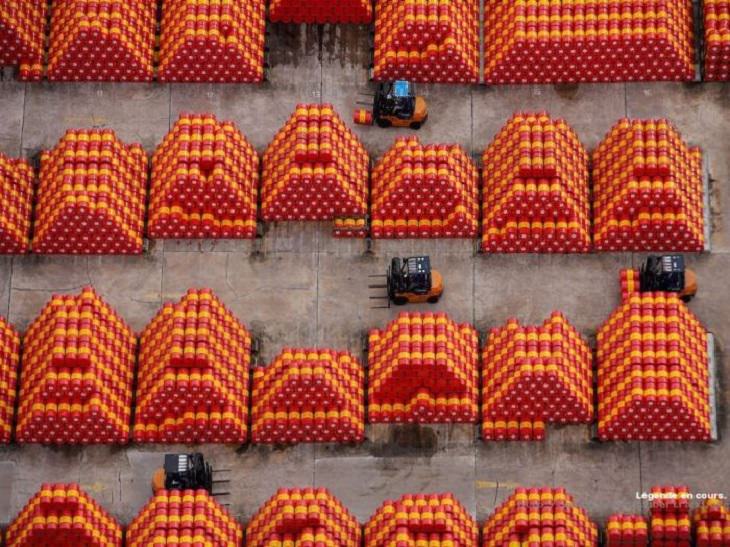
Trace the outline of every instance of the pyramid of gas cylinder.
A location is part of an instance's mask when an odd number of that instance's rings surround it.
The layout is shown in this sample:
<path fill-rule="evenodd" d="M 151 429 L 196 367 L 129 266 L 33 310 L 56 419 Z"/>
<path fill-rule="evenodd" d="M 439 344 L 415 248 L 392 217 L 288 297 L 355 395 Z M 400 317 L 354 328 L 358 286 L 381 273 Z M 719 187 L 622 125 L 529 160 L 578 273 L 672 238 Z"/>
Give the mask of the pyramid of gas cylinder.
<path fill-rule="evenodd" d="M 365 547 L 387 547 L 412 545 L 416 546 L 453 547 L 469 547 L 477 545 L 479 534 L 478 526 L 463 505 L 450 493 L 437 494 L 405 494 L 397 500 L 387 500 L 377 510 L 364 527 Z"/>
<path fill-rule="evenodd" d="M 376 3 L 375 16 L 375 34 L 374 79 L 379 80 L 405 79 L 417 82 L 444 83 L 476 83 L 479 79 L 479 4 L 470 0 L 381 0 Z"/>
<path fill-rule="evenodd" d="M 129 436 L 133 378 L 135 361 L 136 339 L 131 329 L 110 306 L 97 295 L 93 288 L 85 287 L 79 295 L 55 295 L 29 327 L 24 337 L 22 358 L 23 372 L 20 379 L 19 406 L 15 439 L 21 443 L 66 444 L 127 443 Z"/>
<path fill-rule="evenodd" d="M 730 0 L 704 0 L 703 4 L 704 16 L 705 49 L 704 54 L 704 79 L 715 81 L 730 81 Z"/>
<path fill-rule="evenodd" d="M 586 341 L 561 313 L 555 312 L 539 327 L 522 327 L 517 320 L 511 318 L 504 327 L 492 329 L 482 356 L 482 435 L 484 440 L 542 440 L 544 436 L 546 422 L 565 424 L 590 423 L 593 417 L 592 353 Z"/>
<path fill-rule="evenodd" d="M 158 75 L 160 82 L 230 82 L 249 83 L 262 81 L 264 76 L 265 0 L 250 0 L 243 2 L 214 2 L 195 0 L 163 0 Z"/>
<path fill-rule="evenodd" d="M 715 498 L 705 500 L 701 506 L 694 511 L 692 520 L 694 528 L 695 540 L 697 547 L 726 547 L 730 546 L 730 511 L 722 500 Z"/>
<path fill-rule="evenodd" d="M 143 250 L 143 232 L 147 178 L 147 157 L 140 144 L 124 145 L 112 130 L 87 130 L 68 130 L 54 150 L 42 152 L 34 238 L 32 244 L 33 252 L 51 254 L 140 254 Z"/>
<path fill-rule="evenodd" d="M 150 238 L 254 238 L 256 234 L 257 196 L 259 181 L 259 159 L 257 153 L 233 122 L 219 122 L 213 114 L 183 114 L 153 155 L 148 230 Z"/>
<path fill-rule="evenodd" d="M 691 498 L 687 486 L 656 486 L 651 489 L 652 498 L 650 503 L 650 531 L 652 547 L 689 547 L 691 543 L 691 525 L 689 504 Z"/>
<path fill-rule="evenodd" d="M 476 237 L 478 230 L 478 210 L 479 176 L 477 168 L 463 149 L 457 145 L 421 145 L 417 137 L 397 139 L 395 144 L 376 165 L 372 174 L 371 222 L 373 238 Z"/>
<path fill-rule="evenodd" d="M 127 528 L 125 546 L 130 547 L 142 547 L 167 545 L 214 546 L 238 546 L 242 544 L 243 528 L 231 515 L 226 508 L 222 506 L 205 490 L 161 490 L 155 493 L 153 497 L 140 511 Z"/>
<path fill-rule="evenodd" d="M 155 43 L 157 0 L 140 0 L 133 2 L 125 0 L 108 0 L 104 2 L 81 0 L 54 0 L 51 21 L 47 79 L 54 81 L 152 81 L 154 73 L 153 62 Z"/>
<path fill-rule="evenodd" d="M 123 543 L 121 525 L 111 516 L 92 498 L 75 484 L 43 484 L 39 492 L 30 499 L 7 529 L 5 543 L 6 547 L 32 547 L 36 546 L 57 547 L 75 546 L 94 547 L 121 547 Z"/>
<path fill-rule="evenodd" d="M 345 124 L 330 104 L 298 104 L 296 110 L 265 151 L 263 158 L 262 203 L 261 217 L 267 221 L 300 220 L 332 220 L 336 218 L 364 218 L 367 212 L 369 158 L 363 144 Z"/>
<path fill-rule="evenodd" d="M 598 251 L 702 251 L 704 247 L 704 208 L 701 151 L 686 144 L 673 126 L 666 120 L 632 120 L 622 119 L 613 127 L 606 138 L 593 153 L 594 243 Z"/>
<path fill-rule="evenodd" d="M 362 535 L 360 525 L 354 516 L 325 488 L 281 489 L 261 507 L 248 523 L 246 536 L 248 547 L 310 546 L 359 547 Z"/>
<path fill-rule="evenodd" d="M 35 175 L 33 169 L 27 161 L 20 159 L 12 159 L 0 153 L 0 217 L 0 254 L 16 254 L 28 252 L 29 246 L 29 236 L 31 220 L 31 213 Z"/>
<path fill-rule="evenodd" d="M 0 443 L 10 442 L 16 396 L 18 366 L 20 355 L 20 338 L 18 333 L 12 325 L 7 322 L 4 318 L 0 317 Z"/>
<path fill-rule="evenodd" d="M 346 23 L 367 24 L 372 21 L 373 13 L 372 2 L 368 0 L 271 0 L 269 7 L 269 19 L 273 22 L 300 23 L 315 23 L 319 24 L 334 23 Z"/>
<path fill-rule="evenodd" d="M 138 371 L 134 439 L 138 442 L 195 443 L 242 443 L 247 439 L 248 405 L 248 380 L 252 339 L 248 331 L 209 289 L 192 289 L 176 304 L 166 303 L 143 331 L 140 340 L 139 367 Z"/>
<path fill-rule="evenodd" d="M 252 396 L 252 442 L 257 443 L 340 442 L 353 442 L 362 441 L 364 437 L 364 371 L 358 360 L 349 352 L 310 348 L 299 349 L 285 348 L 269 366 L 254 369 Z"/>
<path fill-rule="evenodd" d="M 624 81 L 645 80 L 692 80 L 695 75 L 695 60 L 692 9 L 692 0 L 597 0 L 589 3 L 579 0 L 557 0 L 546 4 L 534 2 L 505 2 L 501 0 L 487 0 L 485 8 L 485 81 L 490 84 Z"/>
<path fill-rule="evenodd" d="M 600 328 L 597 335 L 598 390 L 598 435 L 601 440 L 681 440 L 708 441 L 711 436 L 708 367 L 707 333 L 698 320 L 675 293 L 639 293 L 639 272 L 625 269 L 621 274 L 623 301 L 620 306 Z"/>
<path fill-rule="evenodd" d="M 645 518 L 641 515 L 613 514 L 609 516 L 606 526 L 606 543 L 607 547 L 646 547 L 648 544 L 648 526 Z"/>
<path fill-rule="evenodd" d="M 497 508 L 484 525 L 482 536 L 482 547 L 502 547 L 506 545 L 528 545 L 532 546 L 543 545 L 572 545 L 586 547 L 598 546 L 598 533 L 596 525 L 590 520 L 585 510 L 577 505 L 572 497 L 562 488 L 517 488 L 513 494 Z"/>
<path fill-rule="evenodd" d="M 572 128 L 563 119 L 552 119 L 545 113 L 517 113 L 508 121 L 485 151 L 483 157 L 483 222 L 482 251 L 490 252 L 588 252 L 591 246 L 588 161 L 588 155 Z"/>
<path fill-rule="evenodd" d="M 368 419 L 372 423 L 414 422 L 421 423 L 476 423 L 478 411 L 478 334 L 470 324 L 458 324 L 443 313 L 402 313 L 383 330 L 373 329 L 369 334 L 369 355 Z"/>
<path fill-rule="evenodd" d="M 48 4 L 48 0 L 3 0 L 0 4 L 0 66 L 18 65 L 20 79 L 32 81 L 40 80 L 43 75 L 45 32 Z"/>

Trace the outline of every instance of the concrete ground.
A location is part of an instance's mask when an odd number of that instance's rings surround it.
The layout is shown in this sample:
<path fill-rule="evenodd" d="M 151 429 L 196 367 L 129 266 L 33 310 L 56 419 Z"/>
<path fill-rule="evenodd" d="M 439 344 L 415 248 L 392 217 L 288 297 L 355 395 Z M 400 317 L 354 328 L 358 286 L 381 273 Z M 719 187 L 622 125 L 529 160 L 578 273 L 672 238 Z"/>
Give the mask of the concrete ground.
<path fill-rule="evenodd" d="M 730 86 L 654 84 L 509 87 L 420 86 L 432 109 L 429 123 L 417 134 L 425 142 L 458 142 L 477 157 L 515 110 L 546 110 L 567 120 L 591 149 L 620 117 L 666 116 L 675 122 L 688 141 L 702 146 L 709 157 L 712 176 L 713 253 L 689 258 L 701 282 L 700 296 L 690 306 L 717 338 L 722 375 L 720 441 L 712 444 L 598 443 L 591 441 L 589 427 L 551 428 L 545 443 L 481 443 L 474 427 L 368 427 L 368 440 L 361 447 L 300 445 L 292 448 L 200 446 L 218 468 L 230 469 L 230 508 L 244 522 L 279 487 L 327 486 L 364 522 L 384 499 L 408 492 L 452 491 L 478 519 L 483 520 L 516 486 L 564 485 L 600 523 L 612 512 L 648 510 L 635 494 L 659 483 L 687 484 L 692 491 L 730 493 L 730 432 L 724 411 L 730 405 L 726 348 L 730 341 L 730 238 L 724 219 L 730 217 Z M 477 256 L 474 241 L 376 242 L 370 255 L 363 241 L 333 241 L 328 224 L 267 225 L 263 240 L 256 242 L 154 242 L 142 257 L 21 257 L 0 259 L 0 312 L 23 331 L 53 293 L 73 292 L 90 283 L 137 329 L 142 329 L 164 301 L 179 298 L 188 287 L 209 286 L 262 340 L 262 363 L 285 345 L 320 345 L 362 352 L 362 335 L 370 328 L 383 326 L 398 312 L 370 309 L 367 274 L 383 272 L 389 257 L 427 251 L 446 278 L 447 292 L 439 308 L 483 331 L 514 316 L 525 322 L 542 322 L 554 308 L 562 311 L 589 338 L 618 303 L 618 269 L 640 263 L 641 257 L 630 253 L 583 256 Z M 348 122 L 361 92 L 368 90 L 369 36 L 365 28 L 278 26 L 270 28 L 270 80 L 261 86 L 225 85 L 20 84 L 7 76 L 0 84 L 0 151 L 28 157 L 54 145 L 67 127 L 112 127 L 124 140 L 141 142 L 150 154 L 182 111 L 209 111 L 236 122 L 260 152 L 300 102 L 330 101 Z M 124 447 L 57 448 L 37 446 L 0 448 L 0 524 L 8 523 L 43 481 L 77 481 L 124 523 L 129 522 L 149 496 L 149 477 L 166 452 L 186 447 L 134 446 Z M 405 131 L 355 127 L 375 160 Z"/>

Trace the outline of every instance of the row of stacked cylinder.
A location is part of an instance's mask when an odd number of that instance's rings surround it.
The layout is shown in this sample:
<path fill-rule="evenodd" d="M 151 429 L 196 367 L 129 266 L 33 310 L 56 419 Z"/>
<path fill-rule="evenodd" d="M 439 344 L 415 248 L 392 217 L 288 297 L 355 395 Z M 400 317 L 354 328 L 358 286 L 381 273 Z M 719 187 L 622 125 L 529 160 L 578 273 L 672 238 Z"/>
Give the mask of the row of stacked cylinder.
<path fill-rule="evenodd" d="M 362 547 L 422 546 L 437 547 L 499 547 L 515 545 L 545 546 L 568 545 L 595 547 L 601 544 L 598 527 L 564 488 L 516 488 L 492 513 L 481 527 L 452 493 L 406 494 L 397 499 L 384 500 L 364 526 L 327 488 L 281 488 L 256 511 L 245 528 L 207 490 L 159 490 L 137 514 L 123 533 L 121 525 L 76 484 L 43 484 L 11 523 L 5 534 L 5 545 L 12 547 L 39 545 L 106 547 L 143 547 L 163 545 L 199 545 L 265 547 L 301 546 Z M 730 512 L 720 499 L 707 499 L 692 511 L 690 507 L 691 494 L 685 486 L 656 486 L 651 489 L 650 515 L 648 520 L 640 514 L 613 514 L 607 520 L 603 544 L 608 546 L 663 547 L 727 547 L 730 543 Z"/>
<path fill-rule="evenodd" d="M 201 2 L 197 0 L 163 0 L 159 36 L 157 36 L 157 0 L 146 0 L 132 3 L 116 0 L 100 4 L 77 0 L 53 0 L 51 4 L 47 56 L 45 50 L 48 4 L 47 0 L 6 0 L 0 9 L 0 65 L 19 65 L 21 79 L 38 80 L 45 74 L 53 81 L 148 81 L 261 82 L 264 72 L 265 0 L 242 2 Z M 603 0 L 587 3 L 570 0 L 549 4 L 488 0 L 484 9 L 484 81 L 489 84 L 665 80 L 688 81 L 696 78 L 696 56 L 692 0 Z M 384 80 L 403 78 L 421 82 L 476 83 L 480 78 L 480 16 L 478 3 L 468 0 L 378 0 L 374 10 L 370 0 L 269 0 L 269 19 L 274 22 L 317 23 L 370 23 L 375 18 L 374 78 Z M 729 0 L 708 0 L 703 3 L 705 80 L 728 80 L 730 76 Z"/>
<path fill-rule="evenodd" d="M 478 168 L 459 145 L 422 145 L 416 137 L 398 139 L 373 168 L 371 182 L 366 147 L 328 104 L 300 104 L 263 154 L 263 160 L 233 122 L 219 120 L 213 115 L 183 113 L 152 156 L 147 233 L 150 238 L 256 238 L 258 221 L 334 221 L 334 237 L 413 238 L 473 238 L 479 236 L 481 215 L 481 248 L 483 252 L 585 253 L 591 251 L 703 251 L 706 247 L 706 193 L 701 150 L 688 146 L 668 120 L 619 120 L 592 154 L 593 223 L 591 219 L 589 157 L 572 128 L 544 113 L 515 113 L 484 152 L 481 188 Z M 111 130 L 69 130 L 53 150 L 42 152 L 37 193 L 30 164 L 0 155 L 0 253 L 14 253 L 107 254 L 138 254 L 143 252 L 148 160 L 140 144 L 123 144 Z M 30 238 L 34 192 L 36 196 L 32 246 Z"/>
<path fill-rule="evenodd" d="M 643 292 L 639 291 L 639 273 L 633 269 L 621 272 L 622 303 L 599 329 L 597 335 L 599 437 L 609 439 L 690 440 L 709 440 L 711 435 L 708 358 L 708 335 L 698 320 L 675 293 Z"/>
<path fill-rule="evenodd" d="M 687 486 L 654 486 L 650 493 L 650 511 L 649 518 L 636 514 L 614 514 L 609 517 L 606 527 L 606 547 L 632 546 L 683 547 L 708 547 L 712 546 L 723 547 L 730 545 L 730 512 L 721 499 L 714 497 L 706 498 L 693 512 L 690 508 L 690 503 L 693 497 Z"/>
<path fill-rule="evenodd" d="M 373 20 L 373 5 L 372 0 L 270 0 L 268 16 L 272 22 L 299 23 L 315 23 L 319 24 L 332 23 L 345 23 L 368 24 Z"/>
<path fill-rule="evenodd" d="M 479 29 L 480 23 L 479 4 L 470 0 L 379 0 L 376 5 L 375 24 L 375 46 L 373 75 L 376 80 L 406 79 L 417 82 L 462 83 L 478 83 L 480 74 L 479 53 Z"/>
<path fill-rule="evenodd" d="M 687 486 L 654 486 L 650 493 L 650 514 L 648 519 L 638 514 L 616 514 L 609 516 L 606 526 L 605 543 L 608 547 L 652 546 L 663 547 L 689 547 L 693 544 L 697 547 L 724 547 L 730 544 L 730 512 L 721 499 L 712 496 L 705 500 L 692 512 L 690 508 L 690 502 L 693 498 Z"/>
<path fill-rule="evenodd" d="M 704 38 L 705 42 L 704 61 L 704 79 L 711 81 L 730 81 L 730 0 L 704 0 L 702 5 L 704 13 Z"/>
<path fill-rule="evenodd" d="M 549 3 L 487 1 L 485 7 L 485 81 L 490 84 L 501 83 L 608 82 L 616 81 L 655 80 L 689 81 L 695 78 L 696 60 L 693 30 L 693 2 L 689 0 L 633 0 L 623 1 L 601 0 L 590 2 L 567 0 Z"/>
<path fill-rule="evenodd" d="M 245 2 L 201 2 L 197 0 L 164 0 L 158 22 L 158 0 L 92 2 L 78 0 L 5 0 L 0 8 L 0 65 L 18 65 L 20 79 L 32 81 L 41 80 L 44 75 L 51 81 L 112 81 L 149 82 L 155 79 L 161 82 L 262 82 L 264 77 L 265 0 L 252 0 Z"/>
<path fill-rule="evenodd" d="M 140 443 L 246 443 L 359 442 L 365 439 L 365 423 L 480 423 L 484 441 L 543 440 L 547 424 L 586 424 L 594 422 L 593 355 L 586 339 L 557 311 L 542 326 L 522 326 L 512 318 L 503 327 L 491 329 L 480 357 L 478 332 L 471 324 L 459 324 L 442 312 L 401 313 L 384 328 L 369 332 L 367 372 L 352 353 L 324 348 L 283 348 L 267 367 L 252 367 L 252 334 L 209 289 L 190 289 L 179 302 L 165 304 L 137 339 L 131 329 L 91 287 L 77 295 L 55 295 L 29 327 L 23 339 L 22 372 L 18 381 L 20 335 L 6 322 L 1 322 L 0 441 L 10 442 L 16 389 L 19 385 L 15 438 L 20 443 L 67 444 L 124 444 L 131 439 Z M 622 303 L 597 333 L 597 405 L 598 437 L 602 440 L 712 440 L 709 337 L 697 319 L 675 293 L 639 293 L 637 270 L 622 271 Z M 130 431 L 136 354 L 138 358 L 135 421 Z"/>

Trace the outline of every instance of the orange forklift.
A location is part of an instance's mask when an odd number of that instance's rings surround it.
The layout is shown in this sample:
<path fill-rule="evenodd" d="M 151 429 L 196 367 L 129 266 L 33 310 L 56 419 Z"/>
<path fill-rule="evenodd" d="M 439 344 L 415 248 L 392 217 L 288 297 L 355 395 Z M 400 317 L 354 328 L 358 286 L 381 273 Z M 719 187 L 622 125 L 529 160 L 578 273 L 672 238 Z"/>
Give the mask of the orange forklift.
<path fill-rule="evenodd" d="M 387 306 L 378 306 L 378 308 L 389 308 L 391 304 L 398 306 L 409 304 L 428 303 L 434 304 L 439 302 L 444 290 L 443 277 L 439 272 L 431 268 L 430 256 L 419 256 L 406 258 L 393 258 L 385 276 L 386 280 L 386 285 L 370 285 L 370 289 L 387 289 L 387 296 L 370 296 L 372 300 L 388 300 Z M 377 275 L 371 276 L 372 277 L 384 277 Z"/>
<path fill-rule="evenodd" d="M 421 96 L 416 96 L 415 86 L 407 81 L 400 80 L 392 82 L 380 84 L 375 96 L 373 110 L 373 120 L 381 128 L 394 127 L 405 127 L 417 130 L 428 120 L 428 110 L 426 100 Z"/>

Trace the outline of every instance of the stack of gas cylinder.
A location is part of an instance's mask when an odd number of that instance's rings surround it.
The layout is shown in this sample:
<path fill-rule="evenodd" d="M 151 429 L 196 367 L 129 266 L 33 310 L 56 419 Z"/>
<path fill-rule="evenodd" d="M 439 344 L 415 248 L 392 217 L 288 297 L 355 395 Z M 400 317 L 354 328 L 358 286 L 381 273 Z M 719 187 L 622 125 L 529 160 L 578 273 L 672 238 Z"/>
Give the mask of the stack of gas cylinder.
<path fill-rule="evenodd" d="M 371 22 L 373 14 L 372 0 L 271 0 L 269 7 L 269 19 L 274 22 L 327 24 L 328 23 L 348 23 L 367 24 Z"/>
<path fill-rule="evenodd" d="M 599 329 L 597 337 L 598 389 L 598 435 L 603 440 L 675 440 L 708 441 L 711 435 L 709 394 L 707 333 L 699 321 L 675 293 L 639 292 L 639 271 L 626 270 L 621 273 L 623 303 Z"/>
<path fill-rule="evenodd" d="M 651 489 L 652 498 L 650 508 L 650 530 L 652 547 L 689 547 L 691 543 L 690 498 L 689 489 L 685 486 L 656 486 Z"/>
<path fill-rule="evenodd" d="M 387 500 L 378 508 L 365 527 L 365 547 L 385 547 L 407 545 L 422 546 L 474 546 L 478 543 L 479 531 L 477 524 L 463 505 L 450 493 L 438 494 L 407 494 L 396 500 Z"/>
<path fill-rule="evenodd" d="M 644 120 L 623 119 L 617 123 L 593 153 L 594 243 L 598 251 L 677 251 L 698 252 L 704 250 L 704 208 L 701 151 L 686 144 L 673 126 L 666 119 Z"/>
<path fill-rule="evenodd" d="M 719 499 L 706 499 L 701 506 L 694 511 L 693 516 L 693 523 L 695 531 L 695 539 L 697 547 L 727 547 L 730 543 L 730 511 L 726 505 Z"/>
<path fill-rule="evenodd" d="M 614 514 L 609 516 L 606 526 L 606 547 L 646 547 L 648 544 L 648 526 L 645 518 L 640 515 L 618 514 Z"/>
<path fill-rule="evenodd" d="M 335 217 L 334 222 L 333 237 L 340 238 L 356 238 L 363 239 L 367 237 L 369 232 L 367 221 L 365 217 Z"/>
<path fill-rule="evenodd" d="M 380 0 L 375 7 L 375 80 L 390 80 L 405 79 L 417 82 L 444 83 L 475 83 L 479 81 L 479 4 L 470 0 L 433 1 L 427 0 Z"/>
<path fill-rule="evenodd" d="M 153 155 L 148 228 L 150 238 L 253 238 L 256 234 L 257 196 L 259 181 L 259 159 L 255 150 L 232 121 L 219 122 L 213 114 L 183 114 Z"/>
<path fill-rule="evenodd" d="M 53 0 L 48 61 L 48 79 L 54 81 L 152 81 L 154 74 L 153 62 L 155 42 L 157 5 L 157 0 L 140 0 L 133 2 L 122 0 L 108 0 L 104 2 L 89 2 L 85 0 Z"/>
<path fill-rule="evenodd" d="M 3 0 L 0 4 L 0 67 L 4 66 L 15 65 L 19 66 L 19 75 L 22 80 L 35 81 L 40 80 L 43 75 L 45 32 L 48 4 L 48 0 Z"/>
<path fill-rule="evenodd" d="M 315 489 L 309 488 L 281 489 L 259 509 L 249 522 L 246 535 L 247 547 L 266 547 L 295 545 L 310 546 L 360 547 L 362 535 L 360 525 L 356 519 L 327 489 L 321 488 Z"/>
<path fill-rule="evenodd" d="M 374 76 L 376 80 L 406 79 L 417 82 L 446 83 L 477 83 L 479 78 L 479 3 L 469 0 L 381 0 L 376 4 L 375 19 L 375 55 Z"/>
<path fill-rule="evenodd" d="M 513 494 L 496 509 L 483 528 L 482 547 L 502 547 L 506 545 L 578 545 L 586 547 L 598 547 L 598 531 L 596 526 L 589 518 L 585 510 L 577 505 L 572 497 L 562 488 L 517 488 Z"/>
<path fill-rule="evenodd" d="M 6 547 L 22 547 L 48 545 L 98 547 L 120 547 L 124 544 L 121 525 L 101 507 L 98 503 L 75 484 L 43 484 L 39 492 L 29 500 L 7 529 L 5 543 Z"/>
<path fill-rule="evenodd" d="M 143 234 L 147 177 L 147 157 L 140 144 L 124 145 L 112 130 L 87 130 L 68 130 L 54 150 L 42 152 L 38 200 L 32 247 L 34 252 L 53 254 L 140 254 L 143 249 Z"/>
<path fill-rule="evenodd" d="M 563 0 L 549 5 L 532 2 L 505 2 L 501 0 L 487 0 L 485 7 L 485 79 L 488 84 L 625 81 L 638 80 L 691 80 L 696 74 L 693 41 L 692 0 L 641 0 L 586 2 L 579 0 Z"/>
<path fill-rule="evenodd" d="M 205 490 L 159 490 L 154 496 L 141 510 L 127 528 L 125 546 L 130 547 L 143 547 L 167 545 L 214 546 L 237 546 L 242 544 L 243 529 L 230 514 L 227 509 L 222 506 Z"/>
<path fill-rule="evenodd" d="M 261 214 L 264 221 L 312 220 L 330 220 L 349 217 L 361 219 L 366 216 L 368 203 L 369 158 L 364 146 L 333 109 L 331 104 L 299 104 L 294 113 L 267 148 L 263 156 L 262 205 Z"/>
<path fill-rule="evenodd" d="M 482 250 L 486 252 L 587 252 L 591 248 L 588 156 L 574 131 L 561 119 L 552 119 L 545 113 L 517 113 L 509 120 L 483 154 L 483 221 Z"/>
<path fill-rule="evenodd" d="M 29 327 L 24 336 L 16 438 L 21 443 L 68 444 L 127 443 L 129 437 L 133 378 L 135 361 L 136 339 L 131 329 L 110 306 L 99 297 L 91 287 L 85 287 L 79 295 L 54 296 Z"/>
<path fill-rule="evenodd" d="M 212 2 L 196 0 L 163 0 L 162 13 L 158 78 L 163 82 L 259 82 L 264 79 L 265 0 L 249 0 L 245 2 Z"/>
<path fill-rule="evenodd" d="M 555 312 L 539 327 L 522 327 L 516 319 L 509 320 L 505 327 L 492 329 L 482 356 L 482 436 L 484 440 L 543 440 L 546 422 L 563 424 L 590 423 L 593 418 L 592 354 L 588 344 L 561 312 Z"/>
<path fill-rule="evenodd" d="M 137 388 L 134 439 L 139 442 L 195 443 L 243 443 L 247 438 L 249 375 L 252 339 L 248 331 L 209 289 L 190 289 L 178 304 L 166 303 L 141 334 Z"/>
<path fill-rule="evenodd" d="M 11 437 L 16 395 L 18 366 L 20 357 L 20 338 L 18 333 L 12 325 L 7 322 L 4 318 L 0 317 L 0 444 L 9 442 Z"/>
<path fill-rule="evenodd" d="M 371 423 L 390 423 L 394 422 L 425 423 L 476 422 L 478 411 L 478 333 L 470 324 L 458 324 L 443 313 L 402 313 L 383 330 L 376 329 L 369 332 L 369 354 L 368 418 Z"/>
<path fill-rule="evenodd" d="M 340 442 L 353 442 L 362 441 L 364 437 L 364 374 L 362 366 L 350 352 L 311 348 L 298 349 L 284 348 L 268 367 L 254 369 L 252 396 L 252 442 L 257 443 Z"/>
<path fill-rule="evenodd" d="M 371 221 L 373 238 L 384 238 L 475 237 L 478 231 L 479 197 L 479 173 L 472 160 L 460 146 L 454 144 L 422 146 L 417 137 L 397 139 L 395 144 L 376 165 L 372 174 Z"/>
<path fill-rule="evenodd" d="M 704 79 L 714 81 L 730 81 L 730 0 L 704 0 L 703 4 L 704 16 L 705 49 L 704 54 Z"/>
<path fill-rule="evenodd" d="M 0 254 L 20 254 L 28 251 L 31 219 L 34 181 L 35 177 L 33 169 L 27 161 L 20 159 L 11 159 L 0 152 Z"/>

